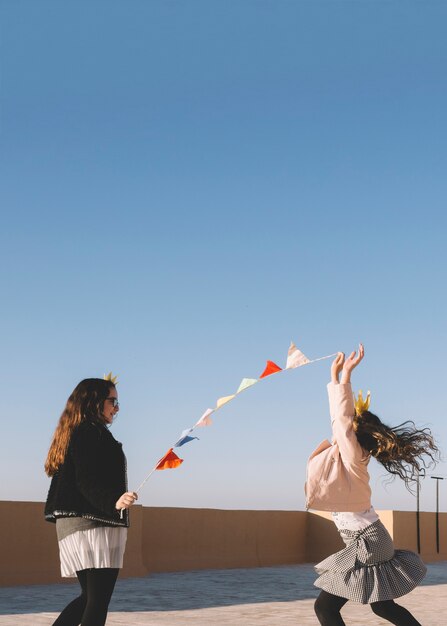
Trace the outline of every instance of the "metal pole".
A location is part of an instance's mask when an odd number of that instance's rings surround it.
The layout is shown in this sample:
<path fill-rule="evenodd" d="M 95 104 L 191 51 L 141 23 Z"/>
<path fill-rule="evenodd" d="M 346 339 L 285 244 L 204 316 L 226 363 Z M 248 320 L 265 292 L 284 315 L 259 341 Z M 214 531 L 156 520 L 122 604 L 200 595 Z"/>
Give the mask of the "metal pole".
<path fill-rule="evenodd" d="M 416 514 L 417 536 L 417 549 L 419 555 L 421 553 L 420 530 L 420 476 L 418 471 L 417 478 L 417 509 Z"/>
<path fill-rule="evenodd" d="M 443 480 L 445 478 L 437 476 L 435 476 L 430 477 L 436 480 L 436 541 L 437 553 L 441 552 L 440 551 L 439 532 L 439 480 Z"/>

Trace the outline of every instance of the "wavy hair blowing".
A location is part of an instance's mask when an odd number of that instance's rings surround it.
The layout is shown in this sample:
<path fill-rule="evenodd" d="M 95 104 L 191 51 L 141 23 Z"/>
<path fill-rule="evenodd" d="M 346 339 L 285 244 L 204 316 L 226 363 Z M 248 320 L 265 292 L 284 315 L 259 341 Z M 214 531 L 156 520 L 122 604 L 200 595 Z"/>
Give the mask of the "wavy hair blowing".
<path fill-rule="evenodd" d="M 366 451 L 380 462 L 391 475 L 400 477 L 405 483 L 407 488 L 411 491 L 412 484 L 421 476 L 426 475 L 426 470 L 435 465 L 439 459 L 439 451 L 429 428 L 417 429 L 413 421 L 406 421 L 395 427 L 386 426 L 375 414 L 365 410 L 360 417 L 356 415 L 353 421 L 353 426 L 359 443 Z"/>
<path fill-rule="evenodd" d="M 115 388 L 113 382 L 96 378 L 89 378 L 81 381 L 72 392 L 68 399 L 64 410 L 61 415 L 51 443 L 45 464 L 45 471 L 48 476 L 52 477 L 64 462 L 71 436 L 76 427 L 84 420 L 89 420 L 103 424 L 107 423 L 103 415 L 104 402 L 108 397 L 110 389 Z"/>

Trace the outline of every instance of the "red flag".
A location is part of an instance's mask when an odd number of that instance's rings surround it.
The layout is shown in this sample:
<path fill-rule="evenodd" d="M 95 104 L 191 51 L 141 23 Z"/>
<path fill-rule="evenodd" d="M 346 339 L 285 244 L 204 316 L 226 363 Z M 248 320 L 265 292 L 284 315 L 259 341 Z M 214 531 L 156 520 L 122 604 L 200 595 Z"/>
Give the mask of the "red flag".
<path fill-rule="evenodd" d="M 272 361 L 267 361 L 267 363 L 266 367 L 264 371 L 260 376 L 259 378 L 263 378 L 277 372 L 282 370 L 282 368 L 280 367 Z"/>
<path fill-rule="evenodd" d="M 174 453 L 172 447 L 158 463 L 155 469 L 157 470 L 161 470 L 175 468 L 182 464 L 184 459 L 181 459 Z"/>

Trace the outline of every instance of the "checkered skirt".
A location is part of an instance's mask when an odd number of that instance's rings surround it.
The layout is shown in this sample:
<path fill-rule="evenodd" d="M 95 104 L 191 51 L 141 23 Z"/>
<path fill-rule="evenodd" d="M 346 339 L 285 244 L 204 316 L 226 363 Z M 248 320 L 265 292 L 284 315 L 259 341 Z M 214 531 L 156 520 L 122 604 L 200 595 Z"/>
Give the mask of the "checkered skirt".
<path fill-rule="evenodd" d="M 417 554 L 406 550 L 395 550 L 392 539 L 380 520 L 378 520 L 360 531 L 340 530 L 340 534 L 346 545 L 344 549 L 330 556 L 315 566 L 319 577 L 314 584 L 328 593 L 364 604 L 394 599 L 410 592 L 419 584 L 426 574 L 426 568 Z"/>

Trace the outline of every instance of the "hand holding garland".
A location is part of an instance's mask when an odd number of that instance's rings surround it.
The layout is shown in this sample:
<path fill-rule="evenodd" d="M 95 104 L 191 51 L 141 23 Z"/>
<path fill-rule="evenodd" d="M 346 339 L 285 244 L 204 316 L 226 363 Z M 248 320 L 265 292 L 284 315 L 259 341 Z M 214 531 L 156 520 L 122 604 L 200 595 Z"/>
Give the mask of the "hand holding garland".
<path fill-rule="evenodd" d="M 125 492 L 117 501 L 115 505 L 116 509 L 121 511 L 121 517 L 123 509 L 128 509 L 134 504 L 137 499 L 138 501 L 138 496 L 136 492 Z"/>

